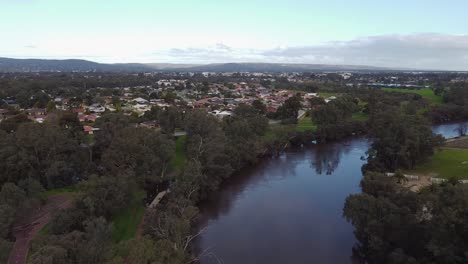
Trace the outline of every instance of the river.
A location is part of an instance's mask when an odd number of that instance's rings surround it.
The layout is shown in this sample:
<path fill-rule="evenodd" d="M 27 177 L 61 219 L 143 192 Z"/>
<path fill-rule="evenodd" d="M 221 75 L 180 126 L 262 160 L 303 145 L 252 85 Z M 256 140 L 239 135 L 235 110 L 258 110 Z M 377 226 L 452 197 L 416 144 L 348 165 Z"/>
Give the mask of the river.
<path fill-rule="evenodd" d="M 197 252 L 203 252 L 202 264 L 222 263 L 227 264 L 332 263 L 352 263 L 352 247 L 356 241 L 353 232 L 353 228 L 342 216 L 342 211 L 346 197 L 351 194 L 361 192 L 359 184 L 362 177 L 361 166 L 366 162 L 362 159 L 371 142 L 363 138 L 355 138 L 330 144 L 291 149 L 277 158 L 266 159 L 255 166 L 241 171 L 225 182 L 220 190 L 200 205 L 201 220 L 200 224 L 205 230 L 196 242 Z M 434 126 L 434 132 L 440 133 L 447 137 L 455 137 L 456 124 Z"/>

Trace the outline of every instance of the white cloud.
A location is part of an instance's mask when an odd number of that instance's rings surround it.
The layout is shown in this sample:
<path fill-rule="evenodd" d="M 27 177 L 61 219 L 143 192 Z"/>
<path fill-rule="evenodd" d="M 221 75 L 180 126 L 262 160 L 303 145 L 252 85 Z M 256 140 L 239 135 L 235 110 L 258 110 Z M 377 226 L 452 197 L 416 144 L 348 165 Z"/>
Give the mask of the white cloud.
<path fill-rule="evenodd" d="M 254 47 L 245 49 L 246 42 L 241 46 L 235 46 L 228 45 L 223 42 L 211 42 L 216 44 L 210 46 L 192 42 L 170 48 L 165 45 L 155 35 L 147 38 L 123 36 L 109 40 L 103 37 L 99 38 L 88 39 L 84 42 L 77 38 L 71 38 L 50 39 L 46 42 L 39 43 L 35 48 L 24 46 L 23 50 L 9 53 L 7 48 L 0 56 L 23 57 L 68 58 L 75 57 L 93 59 L 102 62 L 159 62 L 182 63 L 212 63 L 235 62 L 266 62 L 289 63 L 334 64 L 362 65 L 424 69 L 459 70 L 468 70 L 468 35 L 458 35 L 427 33 L 419 33 L 407 35 L 385 35 L 364 37 L 348 41 L 331 41 L 316 45 L 290 47 L 264 48 Z"/>
<path fill-rule="evenodd" d="M 235 48 L 219 43 L 211 47 L 176 48 L 167 50 L 159 51 L 154 54 L 175 62 L 205 63 L 224 62 L 267 62 L 290 63 L 333 64 L 366 65 L 374 66 L 444 70 L 468 70 L 468 35 L 455 35 L 428 33 L 422 34 L 400 35 L 386 35 L 365 37 L 348 41 L 336 41 L 326 42 L 318 45 L 295 47 L 281 47 L 273 49 L 245 49 Z"/>

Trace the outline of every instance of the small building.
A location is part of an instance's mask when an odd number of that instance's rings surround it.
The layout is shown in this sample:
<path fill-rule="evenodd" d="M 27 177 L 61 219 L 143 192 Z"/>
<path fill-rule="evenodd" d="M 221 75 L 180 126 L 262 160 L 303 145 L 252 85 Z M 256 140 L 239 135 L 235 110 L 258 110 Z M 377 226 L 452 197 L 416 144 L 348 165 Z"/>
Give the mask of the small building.
<path fill-rule="evenodd" d="M 89 135 L 93 135 L 95 131 L 97 131 L 100 129 L 98 128 L 94 128 L 90 126 L 83 126 L 83 130 L 85 134 Z"/>
<path fill-rule="evenodd" d="M 151 128 L 157 128 L 159 127 L 159 123 L 156 121 L 147 121 L 140 123 L 141 128 L 142 127 Z"/>

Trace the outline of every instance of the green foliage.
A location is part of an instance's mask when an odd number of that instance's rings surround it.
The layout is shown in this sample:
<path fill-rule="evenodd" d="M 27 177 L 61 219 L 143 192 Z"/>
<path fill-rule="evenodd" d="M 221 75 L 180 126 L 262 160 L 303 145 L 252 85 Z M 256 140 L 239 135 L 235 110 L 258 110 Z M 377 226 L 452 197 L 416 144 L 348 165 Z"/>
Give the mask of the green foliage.
<path fill-rule="evenodd" d="M 331 101 L 327 104 L 319 107 L 311 112 L 312 121 L 320 126 L 322 125 L 326 126 L 341 123 L 347 121 L 351 118 L 353 113 L 358 111 L 358 106 L 356 101 L 352 97 L 346 96 L 343 96 Z"/>
<path fill-rule="evenodd" d="M 121 175 L 123 174 L 115 176 L 92 176 L 86 181 L 79 184 L 79 188 L 82 193 L 80 198 L 78 198 L 84 205 L 86 208 L 88 213 L 97 217 L 102 216 L 109 218 L 128 206 L 133 197 L 134 186 L 132 186 L 132 182 L 127 175 Z"/>
<path fill-rule="evenodd" d="M 300 95 L 295 95 L 295 96 L 288 98 L 283 104 L 283 105 L 278 108 L 277 113 L 279 118 L 283 120 L 285 120 L 291 123 L 297 123 L 298 113 L 299 111 L 302 107 L 302 99 Z"/>
<path fill-rule="evenodd" d="M 0 129 L 8 133 L 16 131 L 21 124 L 26 123 L 33 122 L 24 114 L 19 114 L 5 120 L 1 122 L 0 123 Z"/>
<path fill-rule="evenodd" d="M 399 110 L 386 109 L 375 116 L 373 120 L 371 134 L 374 139 L 369 154 L 367 169 L 385 171 L 393 171 L 400 168 L 405 169 L 414 168 L 418 163 L 427 160 L 433 153 L 434 147 L 439 146 L 442 142 L 441 136 L 434 136 L 427 120 L 417 115 L 410 115 L 403 113 Z"/>
<path fill-rule="evenodd" d="M 360 242 L 356 248 L 360 256 L 370 263 L 448 263 L 464 263 L 468 262 L 468 256 L 466 251 L 468 240 L 466 232 L 468 225 L 466 218 L 468 211 L 468 190 L 466 186 L 459 184 L 446 184 L 430 186 L 418 194 L 412 192 L 398 185 L 391 178 L 375 173 L 370 173 L 365 176 L 361 183 L 364 193 L 351 195 L 347 198 L 344 209 L 344 217 L 354 225 L 356 237 Z"/>
<path fill-rule="evenodd" d="M 302 117 L 298 122 L 296 129 L 296 131 L 302 132 L 309 131 L 314 131 L 317 129 L 317 125 L 309 118 L 305 117 Z"/>
<path fill-rule="evenodd" d="M 147 179 L 157 182 L 164 178 L 168 168 L 175 151 L 175 143 L 165 135 L 150 129 L 140 128 L 132 128 L 130 127 L 117 131 L 111 143 L 103 154 L 102 162 L 111 172 L 116 174 L 122 171 L 131 171 L 136 178 L 138 183 L 141 184 Z"/>
<path fill-rule="evenodd" d="M 47 112 L 51 112 L 56 109 L 56 105 L 53 101 L 49 101 L 47 104 L 46 109 Z"/>
<path fill-rule="evenodd" d="M 390 92 L 407 93 L 411 93 L 420 95 L 423 97 L 428 99 L 433 104 L 434 104 L 438 105 L 443 103 L 443 97 L 439 95 L 436 95 L 434 91 L 433 90 L 429 88 L 415 89 L 409 89 L 389 88 L 382 88 L 382 90 Z"/>
<path fill-rule="evenodd" d="M 128 240 L 134 237 L 138 227 L 142 220 L 145 209 L 143 204 L 143 200 L 145 193 L 141 191 L 135 193 L 136 194 L 132 201 L 127 208 L 125 208 L 116 214 L 112 221 L 113 225 L 112 239 L 116 242 Z"/>
<path fill-rule="evenodd" d="M 175 156 L 171 159 L 170 163 L 170 167 L 176 170 L 180 170 L 184 168 L 185 163 L 187 160 L 187 156 L 185 152 L 185 147 L 187 139 L 188 138 L 184 135 L 177 138 L 175 143 L 176 145 Z"/>

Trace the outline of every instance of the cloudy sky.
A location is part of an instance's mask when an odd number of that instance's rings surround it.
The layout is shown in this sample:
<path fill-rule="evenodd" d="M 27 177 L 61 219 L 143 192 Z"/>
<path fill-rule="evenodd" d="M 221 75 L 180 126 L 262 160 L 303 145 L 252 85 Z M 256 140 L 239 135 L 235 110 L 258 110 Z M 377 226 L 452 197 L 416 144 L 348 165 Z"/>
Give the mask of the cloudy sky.
<path fill-rule="evenodd" d="M 29 58 L 78 58 L 104 62 L 210 63 L 221 62 L 275 62 L 365 65 L 429 69 L 468 70 L 468 0 L 394 0 L 390 1 L 364 0 L 146 0 L 86 0 L 74 1 L 52 0 L 0 0 L 0 57 Z"/>

